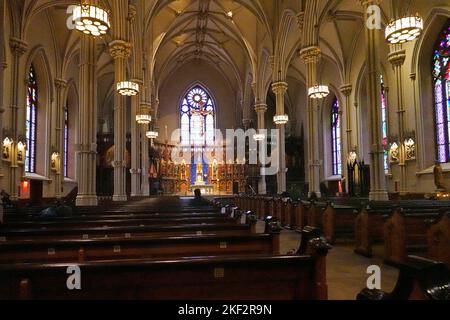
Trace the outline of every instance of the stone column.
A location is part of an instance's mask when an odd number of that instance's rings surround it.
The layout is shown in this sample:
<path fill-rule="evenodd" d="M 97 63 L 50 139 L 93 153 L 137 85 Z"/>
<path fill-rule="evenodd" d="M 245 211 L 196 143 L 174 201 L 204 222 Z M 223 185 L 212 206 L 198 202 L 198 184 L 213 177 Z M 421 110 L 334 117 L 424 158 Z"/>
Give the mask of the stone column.
<path fill-rule="evenodd" d="M 55 143 L 60 160 L 60 164 L 58 170 L 55 174 L 55 179 L 54 183 L 55 189 L 55 196 L 57 199 L 61 198 L 61 189 L 63 184 L 64 178 L 64 165 L 65 161 L 64 146 L 64 139 L 65 115 L 64 111 L 66 107 L 65 99 L 66 95 L 67 85 L 67 81 L 60 79 L 55 79 L 54 83 L 56 90 L 56 112 L 55 116 L 56 120 L 56 128 L 55 126 L 56 134 Z"/>
<path fill-rule="evenodd" d="M 277 125 L 279 132 L 279 137 L 278 148 L 279 152 L 278 156 L 279 164 L 279 168 L 277 176 L 277 192 L 280 194 L 286 191 L 286 171 L 285 148 L 285 124 Z M 272 89 L 276 96 L 276 115 L 284 115 L 285 113 L 284 102 L 286 93 L 289 85 L 285 82 L 277 82 L 272 84 Z"/>
<path fill-rule="evenodd" d="M 149 128 L 146 126 L 140 126 L 141 144 L 141 165 L 142 169 L 141 174 L 141 192 L 142 196 L 150 196 L 149 175 L 149 141 L 147 137 L 146 138 L 146 133 Z M 149 114 L 153 114 L 152 113 L 151 103 L 141 102 L 141 108 L 148 108 Z"/>
<path fill-rule="evenodd" d="M 314 193 L 319 197 L 321 197 L 320 186 L 320 168 L 321 166 L 319 150 L 319 106 L 316 99 L 311 99 L 308 97 L 307 101 L 308 123 L 308 136 L 309 140 L 308 147 L 309 171 L 309 195 Z M 306 65 L 307 79 L 306 83 L 307 89 L 317 84 L 317 66 L 320 60 L 321 54 L 320 48 L 316 46 L 311 46 L 300 50 L 300 57 Z"/>
<path fill-rule="evenodd" d="M 3 104 L 4 100 L 4 71 L 7 67 L 8 66 L 6 62 L 0 62 L 0 128 L 4 128 L 4 114 L 6 110 L 5 109 Z M 3 161 L 0 161 L 0 179 L 4 179 L 4 174 L 3 167 L 4 166 Z M 0 142 L 4 141 L 4 137 L 3 130 L 0 130 Z M 8 189 L 4 185 L 4 180 L 3 180 L 0 186 L 4 189 Z"/>
<path fill-rule="evenodd" d="M 403 77 L 403 65 L 406 58 L 406 54 L 405 50 L 398 50 L 390 53 L 388 57 L 389 62 L 392 64 L 393 68 L 396 78 L 397 100 L 398 134 L 399 142 L 398 140 L 399 148 L 399 158 L 400 180 L 400 194 L 403 195 L 407 193 L 406 168 L 407 164 L 406 163 L 405 136 L 405 115 L 406 111 L 404 107 Z"/>
<path fill-rule="evenodd" d="M 349 175 L 347 169 L 347 160 L 350 154 L 350 152 L 354 151 L 353 139 L 352 132 L 353 134 L 352 125 L 352 120 L 351 105 L 350 96 L 352 92 L 352 84 L 347 84 L 340 88 L 341 93 L 345 96 L 345 106 L 343 106 L 345 111 L 346 118 L 345 129 L 346 127 L 345 134 L 346 139 L 343 144 L 344 150 L 343 148 L 342 157 L 343 175 L 345 176 L 345 180 L 346 190 L 349 191 L 348 179 L 349 181 Z M 344 127 L 342 126 L 341 130 L 344 130 Z M 343 108 L 340 108 L 341 112 Z"/>
<path fill-rule="evenodd" d="M 267 110 L 267 105 L 265 104 L 256 104 L 255 107 L 255 111 L 257 115 L 257 126 L 258 130 L 262 130 L 261 131 L 257 133 L 260 133 L 266 128 L 265 125 L 265 114 Z M 267 192 L 266 183 L 266 177 L 261 175 L 258 184 L 258 193 L 264 196 Z M 259 142 L 260 143 L 267 143 L 267 133 L 266 136 L 264 140 Z M 260 155 L 260 157 L 263 156 L 265 157 L 267 155 Z"/>
<path fill-rule="evenodd" d="M 23 79 L 20 75 L 20 59 L 28 51 L 28 44 L 23 40 L 16 38 L 10 38 L 10 45 L 12 56 L 12 82 L 11 103 L 10 107 L 11 111 L 11 137 L 14 141 L 12 153 L 12 160 L 9 169 L 10 176 L 8 193 L 9 192 L 12 201 L 18 200 L 18 189 L 22 173 L 17 163 L 16 154 L 15 150 L 17 145 L 18 139 L 21 133 L 19 127 L 19 122 L 22 118 L 20 112 L 25 113 L 25 107 L 20 108 L 20 94 L 26 94 L 21 89 L 21 82 Z M 25 119 L 23 119 L 23 120 L 25 124 Z"/>
<path fill-rule="evenodd" d="M 78 192 L 76 203 L 77 206 L 97 206 L 98 200 L 96 193 L 96 179 L 97 135 L 97 87 L 96 70 L 97 72 L 96 42 L 94 38 L 86 35 L 81 35 L 80 70 L 80 79 L 78 124 L 77 159 L 77 170 Z"/>
<path fill-rule="evenodd" d="M 141 125 L 136 122 L 136 116 L 141 110 L 141 99 L 139 95 L 138 95 L 131 98 L 131 168 L 131 197 L 138 197 L 142 195 L 141 190 L 141 155 L 141 145 L 140 141 L 141 137 L 141 132 L 140 127 Z M 136 80 L 136 79 L 132 81 L 139 84 L 142 89 L 143 81 L 141 80 Z"/>
<path fill-rule="evenodd" d="M 380 43 L 380 37 L 381 31 L 374 28 L 369 28 L 365 26 L 366 40 L 367 81 L 368 99 L 368 104 L 370 117 L 369 126 L 369 132 L 371 148 L 370 153 L 371 183 L 370 200 L 377 201 L 388 200 L 388 196 L 386 184 L 386 178 L 384 168 L 384 151 L 382 141 L 382 125 L 381 108 L 380 85 L 380 59 L 378 51 L 378 47 Z M 370 19 L 368 7 L 372 5 L 378 5 L 380 1 L 376 0 L 360 0 L 364 10 L 364 22 Z"/>
<path fill-rule="evenodd" d="M 114 168 L 114 190 L 113 201 L 119 202 L 123 202 L 127 201 L 126 186 L 126 161 L 125 157 L 126 149 L 126 103 L 125 96 L 120 95 L 116 90 L 114 100 L 114 149 L 115 153 L 113 166 Z M 118 83 L 126 80 L 126 59 L 130 56 L 131 50 L 131 44 L 122 40 L 113 40 L 109 46 L 111 55 L 114 60 L 115 68 L 115 85 Z"/>

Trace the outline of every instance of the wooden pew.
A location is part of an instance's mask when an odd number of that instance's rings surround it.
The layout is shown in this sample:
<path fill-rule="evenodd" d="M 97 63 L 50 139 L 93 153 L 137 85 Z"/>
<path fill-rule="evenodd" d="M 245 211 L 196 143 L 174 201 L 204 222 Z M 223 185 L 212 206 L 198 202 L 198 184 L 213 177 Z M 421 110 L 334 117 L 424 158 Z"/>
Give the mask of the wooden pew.
<path fill-rule="evenodd" d="M 323 214 L 329 203 L 319 202 L 313 201 L 306 206 L 307 210 L 306 214 L 307 220 L 307 225 L 310 226 L 314 227 L 323 228 Z"/>
<path fill-rule="evenodd" d="M 172 237 L 143 237 L 108 239 L 82 240 L 29 240 L 0 242 L 0 263 L 56 263 L 62 262 L 71 263 L 91 261 L 122 259 L 133 259 L 156 258 L 160 259 L 183 256 L 210 256 L 233 255 L 249 255 L 258 254 L 275 255 L 279 254 L 279 231 L 268 234 L 224 235 L 196 235 Z"/>
<path fill-rule="evenodd" d="M 442 263 L 415 256 L 409 256 L 404 262 L 399 265 L 400 272 L 396 286 L 392 293 L 387 293 L 377 289 L 370 290 L 366 288 L 357 295 L 357 300 L 450 300 L 450 270 Z"/>
<path fill-rule="evenodd" d="M 209 233 L 230 235 L 235 234 L 240 235 L 244 233 L 250 233 L 256 229 L 248 224 L 227 224 L 220 223 L 216 224 L 172 225 L 136 226 L 114 227 L 78 228 L 54 228 L 50 230 L 37 228 L 19 229 L 3 229 L 0 233 L 0 241 L 11 240 L 23 240 L 34 239 L 38 240 L 49 239 L 59 240 L 70 239 L 85 239 L 108 238 L 133 237 L 142 236 L 174 235 L 205 234 Z"/>
<path fill-rule="evenodd" d="M 398 208 L 386 221 L 384 227 L 384 260 L 386 264 L 397 265 L 405 260 L 408 254 L 422 252 L 426 252 L 427 244 L 427 240 L 426 238 L 427 232 L 433 221 L 440 216 L 438 212 L 430 213 L 432 212 L 421 213 L 423 212 L 406 213 L 402 210 Z"/>
<path fill-rule="evenodd" d="M 163 219 L 186 218 L 216 218 L 225 217 L 225 214 L 215 213 L 178 213 L 180 214 L 172 213 L 168 214 L 150 213 L 136 213 L 128 212 L 130 213 L 118 214 L 105 214 L 99 213 L 99 214 L 64 216 L 60 216 L 44 219 L 39 217 L 35 215 L 29 216 L 13 219 L 8 219 L 4 222 L 9 224 L 25 222 L 56 221 L 86 221 L 109 220 L 121 220 L 125 219 L 130 220 L 135 220 L 151 218 L 156 219 Z"/>
<path fill-rule="evenodd" d="M 387 216 L 391 213 L 392 209 L 374 210 L 367 207 L 361 210 L 357 216 L 355 220 L 355 248 L 354 253 L 362 255 L 368 257 L 372 257 L 373 253 L 372 247 L 374 243 L 383 241 L 384 231 L 384 222 Z"/>
<path fill-rule="evenodd" d="M 354 234 L 354 230 L 355 220 L 358 214 L 358 210 L 354 207 L 350 206 L 337 205 L 333 204 L 329 204 L 326 208 L 323 213 L 322 219 L 322 223 L 324 235 L 326 239 L 329 243 L 334 244 L 339 237 L 353 238 Z"/>
<path fill-rule="evenodd" d="M 450 213 L 447 212 L 441 215 L 433 224 L 429 229 L 427 235 L 428 257 L 433 260 L 440 261 L 446 264 L 450 269 Z"/>
<path fill-rule="evenodd" d="M 0 227 L 0 235 L 3 229 L 9 229 L 20 228 L 24 229 L 29 228 L 45 228 L 49 230 L 55 228 L 84 228 L 107 227 L 143 226 L 162 225 L 210 224 L 224 223 L 227 224 L 239 223 L 239 217 L 233 218 L 226 216 L 210 217 L 174 218 L 162 218 L 157 216 L 155 217 L 150 217 L 138 219 L 119 219 L 97 220 L 85 220 L 81 219 L 73 220 L 66 220 L 44 221 L 40 220 L 36 221 L 18 222 L 12 222 L 4 224 Z"/>
<path fill-rule="evenodd" d="M 38 300 L 55 299 L 107 299 L 204 300 L 208 299 L 239 300 L 300 300 L 327 299 L 326 266 L 326 257 L 329 247 L 322 238 L 310 238 L 307 233 L 302 236 L 302 244 L 296 255 L 289 256 L 209 257 L 182 259 L 160 260 L 146 259 L 79 263 L 77 267 L 81 270 L 81 290 L 68 290 L 67 285 L 69 264 L 20 264 L 0 265 L 0 299 L 34 299 Z"/>
<path fill-rule="evenodd" d="M 307 214 L 306 216 L 307 206 L 309 204 L 302 201 L 300 201 L 294 203 L 294 214 L 295 226 L 296 230 L 302 230 L 307 224 Z"/>

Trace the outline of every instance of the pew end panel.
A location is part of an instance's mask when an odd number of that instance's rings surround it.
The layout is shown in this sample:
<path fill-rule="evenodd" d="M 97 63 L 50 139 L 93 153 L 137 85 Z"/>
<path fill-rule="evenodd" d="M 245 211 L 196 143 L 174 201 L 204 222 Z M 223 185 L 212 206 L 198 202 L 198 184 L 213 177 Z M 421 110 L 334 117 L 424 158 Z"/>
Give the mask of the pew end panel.
<path fill-rule="evenodd" d="M 396 286 L 391 294 L 377 289 L 363 289 L 357 296 L 357 300 L 450 300 L 450 270 L 442 263 L 416 256 L 408 256 L 405 262 L 399 264 L 400 274 Z"/>

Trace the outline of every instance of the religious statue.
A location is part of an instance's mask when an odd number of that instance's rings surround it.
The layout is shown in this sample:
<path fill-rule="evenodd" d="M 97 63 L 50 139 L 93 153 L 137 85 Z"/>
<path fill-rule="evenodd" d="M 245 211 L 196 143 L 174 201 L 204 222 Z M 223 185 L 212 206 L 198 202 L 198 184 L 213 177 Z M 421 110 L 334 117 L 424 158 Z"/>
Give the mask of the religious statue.
<path fill-rule="evenodd" d="M 434 179 L 436 187 L 438 191 L 446 191 L 446 189 L 444 177 L 442 168 L 440 163 L 436 162 L 436 164 L 434 167 L 433 174 L 434 172 Z"/>

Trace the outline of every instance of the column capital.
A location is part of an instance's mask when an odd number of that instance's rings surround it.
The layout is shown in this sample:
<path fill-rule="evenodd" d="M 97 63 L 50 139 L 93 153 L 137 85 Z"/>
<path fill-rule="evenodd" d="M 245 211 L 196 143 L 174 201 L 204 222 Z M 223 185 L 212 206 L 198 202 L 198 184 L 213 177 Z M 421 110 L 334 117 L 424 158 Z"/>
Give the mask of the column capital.
<path fill-rule="evenodd" d="M 411 73 L 410 75 L 410 79 L 414 81 L 416 80 L 417 76 L 417 74 L 415 73 Z"/>
<path fill-rule="evenodd" d="M 288 88 L 288 84 L 286 82 L 280 81 L 281 82 L 276 82 L 272 84 L 272 91 L 276 94 L 280 94 L 284 95 L 286 92 Z"/>
<path fill-rule="evenodd" d="M 266 112 L 268 107 L 267 108 L 267 104 L 263 103 L 264 104 L 256 104 L 254 108 L 256 113 L 264 113 Z"/>
<path fill-rule="evenodd" d="M 340 87 L 340 92 L 346 96 L 347 97 L 349 97 L 352 92 L 353 88 L 351 84 L 347 84 Z"/>
<path fill-rule="evenodd" d="M 136 5 L 132 4 L 129 4 L 128 9 L 128 20 L 132 21 L 133 22 L 134 22 L 137 14 L 137 9 Z"/>
<path fill-rule="evenodd" d="M 54 82 L 56 89 L 63 89 L 67 88 L 68 84 L 68 82 L 66 80 L 57 78 L 54 81 Z"/>
<path fill-rule="evenodd" d="M 128 42 L 121 40 L 113 40 L 109 45 L 109 52 L 113 59 L 117 59 L 121 58 L 125 59 L 129 57 L 131 54 L 131 49 L 132 45 Z"/>
<path fill-rule="evenodd" d="M 389 53 L 388 57 L 388 61 L 395 67 L 399 67 L 403 65 L 405 61 L 406 57 L 406 52 L 403 48 L 403 50 L 399 50 L 394 52 Z"/>
<path fill-rule="evenodd" d="M 12 37 L 10 40 L 9 44 L 13 54 L 17 56 L 21 56 L 27 52 L 29 47 L 27 42 L 23 40 L 18 38 Z"/>
<path fill-rule="evenodd" d="M 304 25 L 305 13 L 304 11 L 297 13 L 297 22 L 300 30 L 303 30 Z"/>
<path fill-rule="evenodd" d="M 321 54 L 321 49 L 317 46 L 309 46 L 311 47 L 307 47 L 300 50 L 299 54 L 300 58 L 305 62 L 303 63 L 317 62 L 319 58 L 320 60 Z"/>

